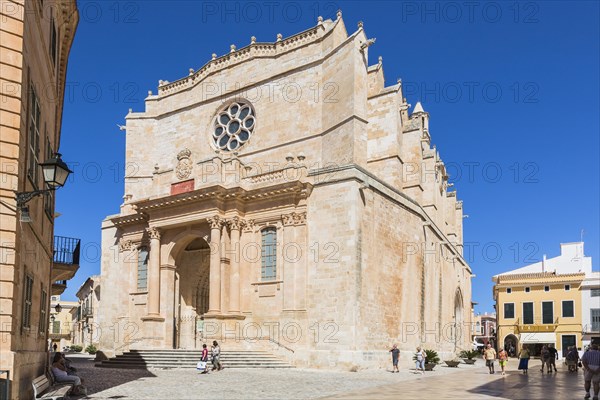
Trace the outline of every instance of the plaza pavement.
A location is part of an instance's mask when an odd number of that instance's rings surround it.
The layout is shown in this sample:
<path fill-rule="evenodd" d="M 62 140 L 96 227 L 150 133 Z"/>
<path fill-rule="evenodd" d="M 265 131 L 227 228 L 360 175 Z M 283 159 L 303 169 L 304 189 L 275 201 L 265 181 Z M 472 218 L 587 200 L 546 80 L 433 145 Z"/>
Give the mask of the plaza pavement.
<path fill-rule="evenodd" d="M 373 370 L 354 372 L 342 372 L 302 369 L 228 369 L 203 376 L 194 370 L 139 370 L 96 368 L 91 359 L 71 357 L 88 389 L 88 396 L 78 398 L 95 399 L 307 399 L 325 398 L 330 399 L 466 399 L 559 400 L 583 399 L 583 374 L 569 374 L 561 364 L 558 373 L 542 374 L 539 370 L 539 361 L 533 360 L 528 376 L 514 370 L 518 361 L 511 359 L 509 363 L 509 373 L 504 377 L 499 374 L 490 375 L 480 359 L 475 366 L 461 364 L 459 368 L 450 368 L 440 365 L 432 372 L 421 375 L 405 369 L 398 373 L 382 370 Z"/>

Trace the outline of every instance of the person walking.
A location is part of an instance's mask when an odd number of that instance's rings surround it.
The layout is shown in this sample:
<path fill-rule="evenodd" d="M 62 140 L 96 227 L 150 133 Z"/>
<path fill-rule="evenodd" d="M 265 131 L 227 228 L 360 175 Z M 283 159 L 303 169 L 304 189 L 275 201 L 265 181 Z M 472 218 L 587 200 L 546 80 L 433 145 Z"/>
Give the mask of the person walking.
<path fill-rule="evenodd" d="M 590 389 L 593 383 L 594 393 L 593 400 L 597 400 L 600 393 L 600 353 L 598 344 L 594 342 L 589 350 L 585 352 L 581 358 L 581 360 L 584 370 L 584 388 L 586 393 L 584 399 L 590 399 Z"/>
<path fill-rule="evenodd" d="M 575 346 L 571 346 L 568 348 L 568 352 L 566 356 L 567 364 L 569 373 L 570 372 L 578 372 L 579 355 Z"/>
<path fill-rule="evenodd" d="M 421 347 L 417 347 L 415 355 L 416 371 L 416 373 L 419 373 L 424 374 L 425 368 L 426 353 L 425 352 Z"/>
<path fill-rule="evenodd" d="M 223 368 L 220 361 L 220 355 L 221 351 L 217 341 L 213 341 L 213 344 L 211 348 L 212 360 L 213 367 L 212 370 L 217 370 L 219 371 L 223 369 Z"/>
<path fill-rule="evenodd" d="M 501 375 L 505 376 L 505 368 L 507 364 L 508 360 L 508 353 L 502 348 L 501 348 L 498 353 L 498 357 L 500 368 L 501 366 Z"/>
<path fill-rule="evenodd" d="M 547 366 L 547 372 L 550 373 L 552 372 L 551 369 L 549 362 L 550 357 L 550 353 L 548 348 L 545 344 L 542 348 L 540 355 L 540 356 L 542 362 L 541 369 L 542 374 L 544 371 L 544 367 Z"/>
<path fill-rule="evenodd" d="M 557 372 L 556 363 L 557 358 L 558 360 L 558 352 L 554 346 L 554 344 L 550 344 L 548 349 L 549 353 L 548 366 L 548 372 L 552 372 L 552 366 L 554 370 L 554 372 Z"/>
<path fill-rule="evenodd" d="M 388 351 L 391 352 L 392 356 L 392 362 L 393 364 L 392 373 L 397 372 L 399 373 L 398 364 L 399 356 L 400 352 L 398 348 L 397 349 L 397 344 L 393 344 L 392 348 Z"/>
<path fill-rule="evenodd" d="M 496 358 L 496 351 L 492 348 L 491 344 L 488 344 L 484 352 L 484 358 L 486 361 L 486 366 L 488 367 L 490 375 L 495 373 L 494 366 L 494 361 Z"/>
<path fill-rule="evenodd" d="M 528 370 L 528 365 L 530 357 L 530 354 L 528 350 L 524 347 L 523 347 L 519 353 L 518 355 L 519 359 L 519 364 L 518 368 L 519 370 L 523 370 L 523 374 L 527 374 Z"/>
<path fill-rule="evenodd" d="M 207 345 L 205 344 L 203 344 L 202 348 L 203 346 L 201 357 L 201 361 L 205 363 L 206 366 L 202 374 L 206 374 L 209 373 L 208 364 L 207 366 L 208 360 L 208 352 Z"/>

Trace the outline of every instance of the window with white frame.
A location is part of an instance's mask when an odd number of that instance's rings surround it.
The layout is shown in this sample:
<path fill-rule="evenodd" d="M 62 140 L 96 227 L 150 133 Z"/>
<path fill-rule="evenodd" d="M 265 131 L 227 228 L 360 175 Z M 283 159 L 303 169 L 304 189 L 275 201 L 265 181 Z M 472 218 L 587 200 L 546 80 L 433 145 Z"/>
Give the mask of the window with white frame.
<path fill-rule="evenodd" d="M 566 300 L 562 301 L 562 317 L 568 318 L 570 317 L 574 317 L 574 301 L 572 300 Z"/>
<path fill-rule="evenodd" d="M 546 302 L 542 302 L 542 324 L 553 324 L 554 322 L 554 318 L 553 303 L 552 301 L 548 301 Z"/>
<path fill-rule="evenodd" d="M 276 228 L 272 227 L 268 227 L 261 230 L 261 280 L 265 281 L 274 280 L 276 277 L 276 251 L 277 243 L 276 245 L 277 235 Z"/>

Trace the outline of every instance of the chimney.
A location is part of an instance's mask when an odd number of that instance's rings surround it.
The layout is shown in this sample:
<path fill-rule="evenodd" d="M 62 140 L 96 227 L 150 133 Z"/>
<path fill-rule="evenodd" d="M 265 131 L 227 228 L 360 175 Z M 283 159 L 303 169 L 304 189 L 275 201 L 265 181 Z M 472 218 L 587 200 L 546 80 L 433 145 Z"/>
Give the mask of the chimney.
<path fill-rule="evenodd" d="M 544 274 L 545 270 L 546 254 L 543 255 L 542 264 L 542 271 Z"/>

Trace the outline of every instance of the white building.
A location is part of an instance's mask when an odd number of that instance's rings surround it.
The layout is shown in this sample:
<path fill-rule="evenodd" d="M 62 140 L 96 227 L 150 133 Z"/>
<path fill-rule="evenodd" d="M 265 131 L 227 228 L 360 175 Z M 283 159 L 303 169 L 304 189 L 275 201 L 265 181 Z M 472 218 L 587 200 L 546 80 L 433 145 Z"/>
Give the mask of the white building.
<path fill-rule="evenodd" d="M 586 278 L 583 282 L 581 287 L 582 303 L 583 345 L 584 347 L 589 345 L 593 341 L 600 343 L 600 272 L 596 271 L 586 274 Z"/>

